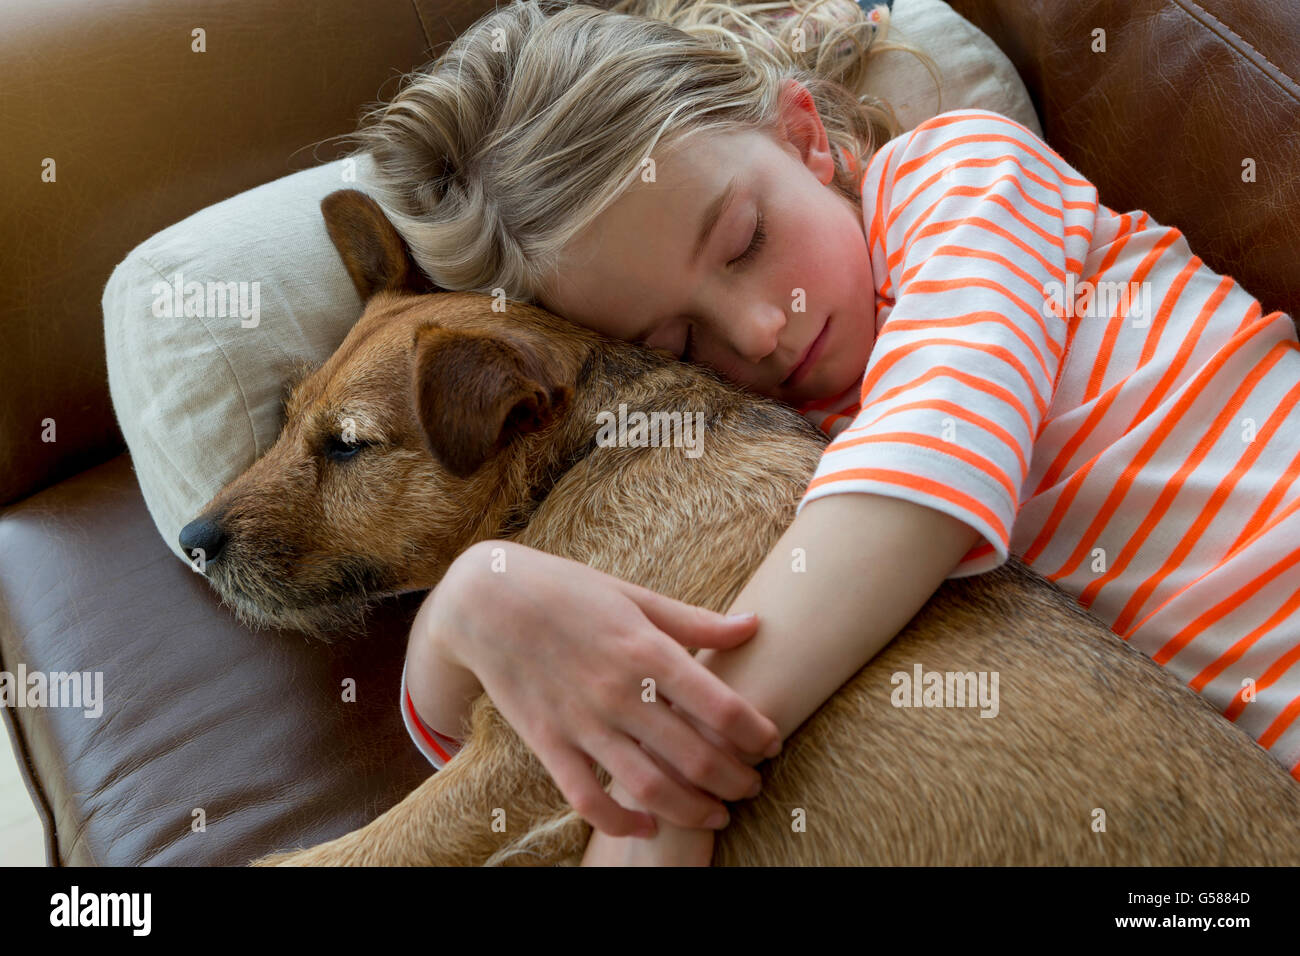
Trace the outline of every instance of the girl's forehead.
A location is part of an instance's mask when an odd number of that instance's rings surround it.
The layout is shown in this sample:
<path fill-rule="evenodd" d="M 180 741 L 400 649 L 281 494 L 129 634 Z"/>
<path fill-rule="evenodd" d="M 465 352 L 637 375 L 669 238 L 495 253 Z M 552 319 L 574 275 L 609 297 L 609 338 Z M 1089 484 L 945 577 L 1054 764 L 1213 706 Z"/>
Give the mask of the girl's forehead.
<path fill-rule="evenodd" d="M 776 144 L 753 131 L 707 131 L 653 151 L 654 165 L 643 164 L 642 174 L 591 223 L 566 244 L 556 271 L 547 283 L 540 304 L 554 312 L 614 337 L 630 339 L 659 313 L 673 306 L 672 285 L 665 286 L 664 274 L 688 274 L 696 260 L 692 256 L 704 219 L 719 211 L 720 202 L 730 190 L 734 202 L 717 227 L 734 231 L 734 205 L 753 181 L 767 149 L 776 149 Z M 725 240 L 714 233 L 707 251 L 717 259 L 717 245 Z"/>
<path fill-rule="evenodd" d="M 762 159 L 766 149 L 776 147 L 776 142 L 770 133 L 760 130 L 709 130 L 696 133 L 653 153 L 661 156 L 659 164 L 692 169 L 715 169 L 720 162 L 737 165 L 744 164 Z"/>

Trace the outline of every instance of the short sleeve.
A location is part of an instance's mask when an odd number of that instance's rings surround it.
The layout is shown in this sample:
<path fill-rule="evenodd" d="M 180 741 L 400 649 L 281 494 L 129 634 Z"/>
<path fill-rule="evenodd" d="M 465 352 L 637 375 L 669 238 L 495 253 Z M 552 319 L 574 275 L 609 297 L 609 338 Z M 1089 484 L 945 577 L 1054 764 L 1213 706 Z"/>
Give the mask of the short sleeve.
<path fill-rule="evenodd" d="M 1097 216 L 1097 192 L 1031 131 L 1012 120 L 981 109 L 942 113 L 884 147 L 863 178 L 863 211 L 878 292 L 877 335 L 861 387 L 859 411 L 828 445 L 800 505 L 837 492 L 868 492 L 905 499 L 949 514 L 977 530 L 982 538 L 949 576 L 960 577 L 988 571 L 1007 561 L 1012 527 L 1036 439 L 1044 423 L 1064 361 L 1070 327 L 1061 304 L 1083 266 Z"/>
<path fill-rule="evenodd" d="M 416 710 L 407 686 L 406 673 L 406 664 L 404 663 L 401 681 L 400 700 L 400 707 L 406 729 L 419 750 L 426 757 L 436 770 L 442 769 L 463 747 L 463 741 L 440 733 L 423 721 Z"/>

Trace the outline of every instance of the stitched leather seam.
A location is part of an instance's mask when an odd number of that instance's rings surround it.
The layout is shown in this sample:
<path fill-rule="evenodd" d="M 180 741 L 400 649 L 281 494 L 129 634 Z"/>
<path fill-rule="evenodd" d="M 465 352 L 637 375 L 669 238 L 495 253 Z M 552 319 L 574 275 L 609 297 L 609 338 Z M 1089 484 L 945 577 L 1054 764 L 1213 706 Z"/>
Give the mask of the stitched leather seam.
<path fill-rule="evenodd" d="M 417 0 L 411 0 L 412 11 L 414 14 L 426 39 L 426 50 L 432 50 L 434 45 L 433 37 L 418 4 Z"/>
<path fill-rule="evenodd" d="M 1191 18 L 1196 20 L 1216 34 L 1288 93 L 1293 99 L 1300 100 L 1300 83 L 1271 61 L 1261 52 L 1237 33 L 1198 4 L 1193 0 L 1171 0 Z M 1228 40 L 1229 36 L 1238 43 L 1234 44 Z M 1261 59 L 1267 68 L 1259 63 Z"/>

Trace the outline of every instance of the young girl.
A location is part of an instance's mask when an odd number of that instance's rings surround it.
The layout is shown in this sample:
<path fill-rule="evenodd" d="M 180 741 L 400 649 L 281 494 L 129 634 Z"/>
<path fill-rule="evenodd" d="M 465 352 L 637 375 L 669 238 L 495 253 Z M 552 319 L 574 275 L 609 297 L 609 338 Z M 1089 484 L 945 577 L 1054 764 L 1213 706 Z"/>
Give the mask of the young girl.
<path fill-rule="evenodd" d="M 744 16 L 770 7 L 624 0 L 619 13 L 524 0 L 481 19 L 358 134 L 382 173 L 378 198 L 436 283 L 529 301 L 611 336 L 673 350 L 761 393 L 795 405 L 832 437 L 794 521 L 734 603 L 758 619 L 715 616 L 567 561 L 504 542 L 507 574 L 492 574 L 488 547 L 469 548 L 422 606 L 411 635 L 402 694 L 408 729 L 436 767 L 455 757 L 470 702 L 485 689 L 594 830 L 584 862 L 707 863 L 728 801 L 755 794 L 758 764 L 905 625 L 944 579 L 986 572 L 1016 554 L 1202 695 L 1300 778 L 1300 345 L 1292 321 L 1201 263 L 1176 229 L 1100 205 L 1095 187 L 1021 124 L 985 110 L 950 110 L 899 136 L 883 110 L 858 99 L 865 42 L 888 21 L 886 6 L 817 5 L 818 22 Z M 652 674 L 668 707 L 644 706 L 640 681 Z M 593 760 L 614 777 L 608 796 L 597 786 Z M 802 549 L 806 574 L 791 569 L 793 549 Z"/>

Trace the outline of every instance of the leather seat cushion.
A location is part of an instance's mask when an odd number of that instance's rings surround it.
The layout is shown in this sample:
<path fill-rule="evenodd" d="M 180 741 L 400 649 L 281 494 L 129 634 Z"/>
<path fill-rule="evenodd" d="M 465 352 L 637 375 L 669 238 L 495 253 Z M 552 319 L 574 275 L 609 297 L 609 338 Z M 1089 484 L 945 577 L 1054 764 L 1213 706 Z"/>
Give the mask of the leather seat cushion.
<path fill-rule="evenodd" d="M 149 519 L 128 458 L 124 455 L 31 497 L 0 516 L 0 670 L 102 672 L 104 704 L 98 719 L 69 708 L 0 708 L 15 730 L 19 752 L 57 837 L 50 862 L 71 865 L 239 865 L 273 850 L 325 841 L 360 826 L 410 792 L 432 772 L 402 726 L 398 702 L 405 639 L 422 595 L 406 595 L 383 605 L 362 638 L 327 647 L 292 632 L 251 632 L 237 623 L 201 577 L 169 554 Z M 344 681 L 355 680 L 355 703 L 344 702 Z M 206 816 L 206 833 L 191 828 L 200 807 Z"/>

